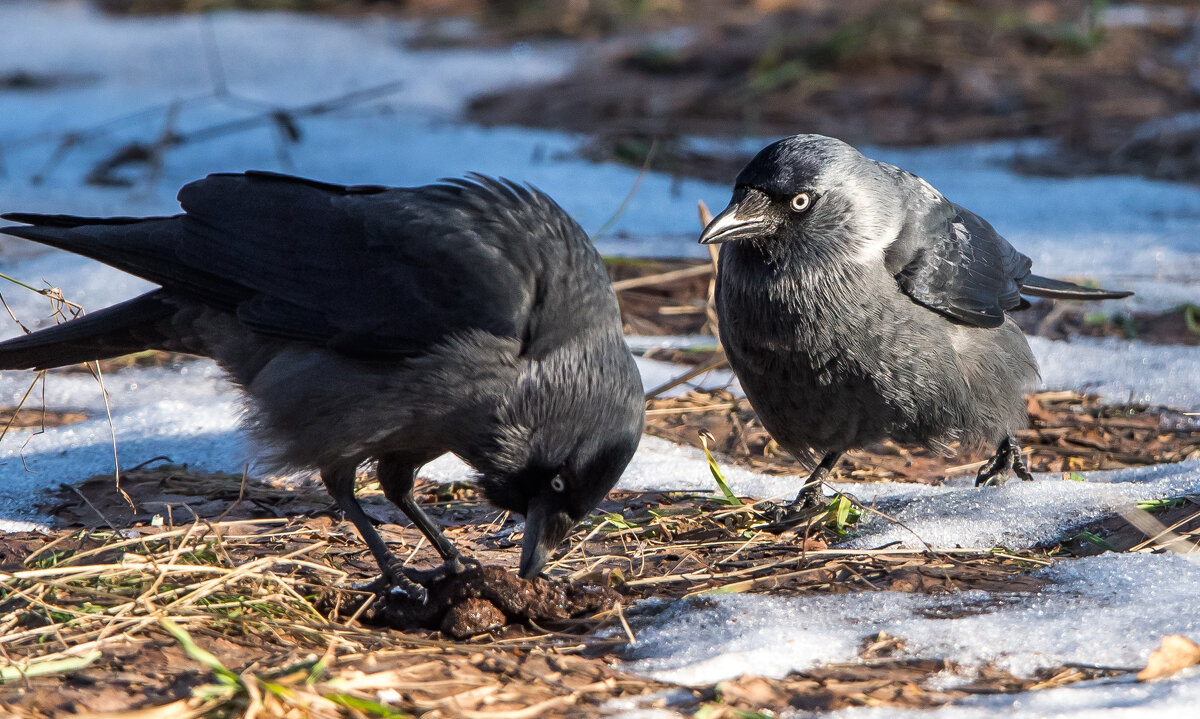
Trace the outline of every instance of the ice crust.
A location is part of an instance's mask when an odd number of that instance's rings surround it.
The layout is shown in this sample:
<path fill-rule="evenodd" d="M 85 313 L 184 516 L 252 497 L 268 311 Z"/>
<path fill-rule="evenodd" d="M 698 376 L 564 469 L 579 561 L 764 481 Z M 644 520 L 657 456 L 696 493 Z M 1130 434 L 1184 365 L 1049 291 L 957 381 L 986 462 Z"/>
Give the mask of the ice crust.
<path fill-rule="evenodd" d="M 223 378 L 215 363 L 197 360 L 178 368 L 134 368 L 103 376 L 109 399 L 120 467 L 127 468 L 161 455 L 196 468 L 240 472 L 251 456 L 238 425 L 243 399 Z M 54 372 L 47 376 L 44 387 L 45 407 L 52 409 L 86 410 L 90 418 L 79 423 L 47 428 L 43 433 L 34 429 L 11 429 L 0 445 L 0 530 L 29 528 L 29 522 L 42 522 L 45 518 L 33 513 L 33 499 L 39 490 L 114 470 L 113 440 L 99 383 L 87 373 Z M 0 405 L 16 406 L 35 378 L 34 372 L 0 372 Z M 42 389 L 38 387 L 25 406 L 36 409 L 42 405 Z"/>
<path fill-rule="evenodd" d="M 974 488 L 973 477 L 958 478 L 937 487 L 906 484 L 835 484 L 834 488 L 845 491 L 903 523 L 904 527 L 870 514 L 856 528 L 856 536 L 844 545 L 856 548 L 872 548 L 895 542 L 908 547 L 966 548 L 1029 547 L 1057 540 L 1072 529 L 1111 514 L 1138 501 L 1200 493 L 1200 459 L 1182 463 L 1078 474 L 1086 481 L 1064 480 L 1060 474 L 1039 474 L 1033 482 L 1010 481 L 1000 487 Z"/>
<path fill-rule="evenodd" d="M 902 657 L 946 659 L 961 666 L 964 674 L 989 664 L 1025 677 L 1038 669 L 1070 663 L 1127 668 L 1140 667 L 1165 634 L 1182 634 L 1200 640 L 1200 615 L 1195 610 L 1195 598 L 1200 592 L 1200 564 L 1176 555 L 1108 554 L 1059 563 L 1036 573 L 1051 583 L 1035 593 L 990 593 L 971 590 L 939 596 L 883 591 L 857 594 L 783 598 L 764 595 L 713 595 L 675 602 L 634 622 L 638 642 L 624 668 L 660 680 L 691 684 L 711 683 L 745 674 L 779 677 L 820 664 L 855 661 L 861 640 L 882 631 L 905 640 Z"/>
<path fill-rule="evenodd" d="M 1098 394 L 1112 402 L 1128 402 L 1171 407 L 1185 410 L 1200 409 L 1200 347 L 1151 345 L 1112 338 L 1099 339 L 1083 338 L 1070 341 L 1053 341 L 1040 337 L 1028 337 L 1039 365 L 1043 389 L 1071 389 Z"/>

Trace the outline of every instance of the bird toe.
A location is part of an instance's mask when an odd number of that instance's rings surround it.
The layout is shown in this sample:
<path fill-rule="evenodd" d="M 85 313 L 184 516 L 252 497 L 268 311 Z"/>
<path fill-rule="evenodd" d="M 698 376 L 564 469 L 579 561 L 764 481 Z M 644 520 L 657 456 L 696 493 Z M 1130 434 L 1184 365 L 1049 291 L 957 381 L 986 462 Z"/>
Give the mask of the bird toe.
<path fill-rule="evenodd" d="M 403 566 L 397 559 L 393 558 L 384 569 L 384 575 L 381 579 L 381 593 L 385 592 L 392 597 L 399 595 L 407 596 L 411 600 L 420 604 L 425 604 L 428 600 L 428 590 L 421 581 L 412 575 L 420 571 Z"/>
<path fill-rule="evenodd" d="M 792 503 L 782 506 L 768 501 L 755 505 L 755 509 L 761 512 L 770 522 L 762 529 L 772 532 L 783 532 L 791 529 L 809 520 L 823 511 L 819 501 L 810 495 L 804 494 Z"/>

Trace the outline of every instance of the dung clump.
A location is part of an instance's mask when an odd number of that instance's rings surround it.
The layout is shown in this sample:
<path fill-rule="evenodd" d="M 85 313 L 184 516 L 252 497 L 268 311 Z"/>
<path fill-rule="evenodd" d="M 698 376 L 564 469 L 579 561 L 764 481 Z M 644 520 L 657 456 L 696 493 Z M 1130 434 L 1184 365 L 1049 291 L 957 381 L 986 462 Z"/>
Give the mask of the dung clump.
<path fill-rule="evenodd" d="M 444 615 L 440 627 L 443 633 L 456 638 L 462 638 L 501 628 L 507 621 L 506 616 L 488 600 L 481 598 L 469 598 L 449 608 Z"/>
<path fill-rule="evenodd" d="M 510 624 L 559 621 L 603 611 L 612 607 L 621 600 L 621 594 L 608 587 L 594 584 L 554 581 L 539 577 L 532 580 L 522 579 L 506 568 L 497 566 L 483 566 L 437 580 L 428 586 L 428 596 L 425 603 L 419 603 L 402 594 L 382 594 L 364 619 L 369 622 L 399 629 L 439 629 L 449 636 L 460 639 L 494 630 Z"/>

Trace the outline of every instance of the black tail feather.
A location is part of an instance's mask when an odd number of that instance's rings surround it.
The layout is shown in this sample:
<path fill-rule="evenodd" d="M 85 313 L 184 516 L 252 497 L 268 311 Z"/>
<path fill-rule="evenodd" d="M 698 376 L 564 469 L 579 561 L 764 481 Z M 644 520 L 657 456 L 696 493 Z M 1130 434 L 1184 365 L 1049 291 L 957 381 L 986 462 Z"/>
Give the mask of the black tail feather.
<path fill-rule="evenodd" d="M 1118 299 L 1128 297 L 1135 293 L 1128 291 L 1116 291 L 1097 288 L 1090 288 L 1067 282 L 1043 277 L 1031 274 L 1022 282 L 1021 293 L 1027 295 L 1046 298 L 1082 300 L 1095 300 Z"/>
<path fill-rule="evenodd" d="M 171 316 L 177 309 L 160 290 L 136 298 L 52 327 L 0 343 L 0 369 L 44 369 L 109 358 L 155 348 L 165 339 L 156 325 Z"/>
<path fill-rule="evenodd" d="M 102 218 L 55 214 L 19 213 L 4 213 L 0 215 L 3 220 L 44 227 L 70 228 L 91 225 L 124 225 L 133 224 L 144 221 L 170 219 L 170 217 L 126 217 L 122 216 Z M 10 228 L 2 228 L 7 232 Z"/>

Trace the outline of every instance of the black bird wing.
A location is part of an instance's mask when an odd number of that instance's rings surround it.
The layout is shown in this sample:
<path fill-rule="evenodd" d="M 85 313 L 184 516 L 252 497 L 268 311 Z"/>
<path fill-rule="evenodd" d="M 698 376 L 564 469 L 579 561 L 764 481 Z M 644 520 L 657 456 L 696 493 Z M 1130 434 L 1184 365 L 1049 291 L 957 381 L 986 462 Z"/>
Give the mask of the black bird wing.
<path fill-rule="evenodd" d="M 62 216 L 6 215 L 7 219 L 34 224 L 2 231 L 88 256 L 158 283 L 169 293 L 183 295 L 234 313 L 248 327 L 269 336 L 320 344 L 353 356 L 382 359 L 418 355 L 449 335 L 473 329 L 518 338 L 530 346 L 555 342 L 556 318 L 540 316 L 535 303 L 557 276 L 548 270 L 547 252 L 578 250 L 581 243 L 595 256 L 584 233 L 552 201 L 534 190 L 483 177 L 418 188 L 347 187 L 269 173 L 213 175 L 184 187 L 178 195 L 185 214 L 167 218 L 97 220 Z"/>
<path fill-rule="evenodd" d="M 152 348 L 163 348 L 164 326 L 179 308 L 160 289 L 138 297 L 57 325 L 8 340 L 0 344 L 0 369 L 45 369 L 129 354 Z"/>
<path fill-rule="evenodd" d="M 966 209 L 943 200 L 934 207 L 914 215 L 902 230 L 900 238 L 889 247 L 885 255 L 885 263 L 895 275 L 902 291 L 918 303 L 959 322 L 983 328 L 998 328 L 1004 321 L 1005 311 L 1022 307 L 1021 287 L 1030 276 L 1031 260 L 1016 250 L 984 219 Z"/>

